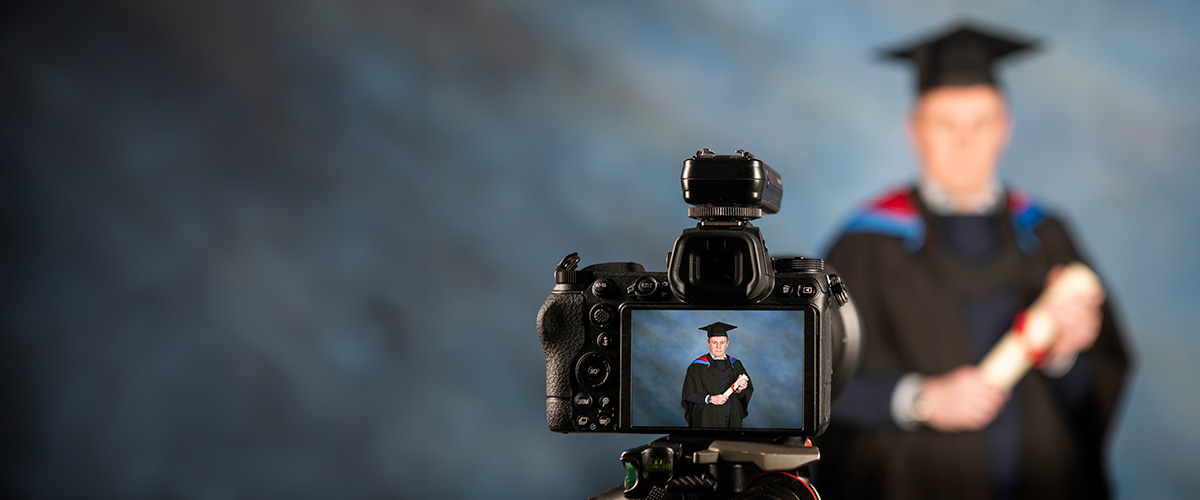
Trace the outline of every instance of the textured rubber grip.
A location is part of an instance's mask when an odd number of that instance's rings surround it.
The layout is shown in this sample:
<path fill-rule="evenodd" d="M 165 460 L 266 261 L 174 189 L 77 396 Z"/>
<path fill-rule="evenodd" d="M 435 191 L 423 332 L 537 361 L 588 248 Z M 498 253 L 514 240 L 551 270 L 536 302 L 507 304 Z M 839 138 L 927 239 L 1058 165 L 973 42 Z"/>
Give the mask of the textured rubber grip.
<path fill-rule="evenodd" d="M 582 292 L 552 293 L 538 313 L 538 334 L 544 350 L 546 362 L 546 385 L 547 397 L 570 398 L 572 394 L 570 379 L 575 362 L 584 344 L 584 299 Z"/>

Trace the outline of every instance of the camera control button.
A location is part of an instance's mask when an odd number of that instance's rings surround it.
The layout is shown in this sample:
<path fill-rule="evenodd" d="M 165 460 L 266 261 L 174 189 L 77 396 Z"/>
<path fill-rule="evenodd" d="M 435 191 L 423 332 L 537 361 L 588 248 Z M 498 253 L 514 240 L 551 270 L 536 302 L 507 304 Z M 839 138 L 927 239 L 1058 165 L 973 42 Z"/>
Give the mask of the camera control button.
<path fill-rule="evenodd" d="M 575 420 L 577 427 L 584 428 L 588 428 L 589 424 L 594 426 L 590 416 L 586 415 L 578 415 Z"/>
<path fill-rule="evenodd" d="M 810 283 L 805 283 L 797 286 L 797 291 L 800 296 L 805 297 L 811 297 L 815 295 L 817 290 L 816 286 Z"/>
<path fill-rule="evenodd" d="M 584 393 L 578 393 L 574 398 L 574 404 L 579 408 L 583 409 L 587 409 L 591 407 L 593 403 L 593 398 L 590 394 Z"/>
<path fill-rule="evenodd" d="M 654 294 L 657 290 L 659 285 L 656 279 L 650 276 L 642 276 L 644 277 L 637 279 L 634 285 L 634 291 L 637 296 L 642 297 L 646 297 Z"/>
<path fill-rule="evenodd" d="M 599 347 L 607 349 L 612 345 L 612 336 L 608 333 L 602 333 L 597 337 L 596 342 Z"/>
<path fill-rule="evenodd" d="M 594 353 L 589 353 L 580 358 L 577 364 L 576 373 L 579 382 L 585 386 L 591 388 L 595 388 L 600 386 L 606 382 L 611 372 L 611 366 L 607 360 L 601 355 Z"/>
<path fill-rule="evenodd" d="M 613 320 L 615 315 L 611 306 L 604 304 L 597 304 L 590 310 L 590 319 L 593 324 L 603 327 L 609 325 Z"/>
<path fill-rule="evenodd" d="M 612 403 L 612 399 L 608 396 L 600 396 L 598 399 L 600 409 L 606 409 L 610 407 Z"/>
<path fill-rule="evenodd" d="M 602 278 L 592 283 L 591 289 L 593 294 L 599 297 L 607 296 L 614 288 L 610 280 Z"/>
<path fill-rule="evenodd" d="M 597 417 L 596 423 L 601 427 L 605 428 L 609 427 L 612 423 L 612 418 L 607 415 L 602 414 Z"/>

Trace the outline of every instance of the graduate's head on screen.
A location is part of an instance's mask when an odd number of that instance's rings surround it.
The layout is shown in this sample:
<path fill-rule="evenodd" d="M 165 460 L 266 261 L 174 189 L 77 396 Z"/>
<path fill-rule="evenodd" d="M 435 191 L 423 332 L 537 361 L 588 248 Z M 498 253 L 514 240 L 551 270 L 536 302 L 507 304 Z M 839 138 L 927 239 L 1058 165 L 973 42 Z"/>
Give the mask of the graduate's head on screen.
<path fill-rule="evenodd" d="M 723 336 L 721 337 L 710 337 L 708 340 L 709 353 L 716 359 L 720 359 L 724 357 L 726 349 L 728 345 L 728 338 Z"/>
<path fill-rule="evenodd" d="M 707 344 L 709 349 L 709 353 L 713 359 L 723 359 L 729 343 L 727 331 L 737 328 L 736 326 L 727 324 L 722 322 L 716 322 L 709 325 L 699 328 L 708 332 L 708 337 Z"/>
<path fill-rule="evenodd" d="M 996 72 L 998 62 L 1009 56 L 1025 51 L 1033 45 L 1007 34 L 965 23 L 960 23 L 935 36 L 885 52 L 887 57 L 912 63 L 916 70 L 917 99 L 908 123 L 909 136 L 922 166 L 922 174 L 953 196 L 969 197 L 987 188 L 995 176 L 995 169 L 1011 135 L 1012 123 Z"/>

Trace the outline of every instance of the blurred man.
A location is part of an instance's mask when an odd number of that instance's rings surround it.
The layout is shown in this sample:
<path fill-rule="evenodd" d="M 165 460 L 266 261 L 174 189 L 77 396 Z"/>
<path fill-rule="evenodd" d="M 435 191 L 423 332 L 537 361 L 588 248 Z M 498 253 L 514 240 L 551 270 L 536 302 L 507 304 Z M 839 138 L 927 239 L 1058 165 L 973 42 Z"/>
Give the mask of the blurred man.
<path fill-rule="evenodd" d="M 1010 136 L 1013 120 L 992 70 L 995 60 L 1028 48 L 1029 44 L 966 25 L 889 54 L 914 63 L 918 70 L 918 97 L 907 128 L 922 167 L 918 184 L 881 196 L 853 219 L 827 258 L 851 285 L 865 323 L 865 352 L 861 370 L 834 407 L 830 432 L 821 442 L 823 455 L 816 482 L 830 498 L 1103 498 L 1109 495 L 1102 454 L 1128 363 L 1122 339 L 1102 292 L 1074 296 L 1049 307 L 1060 334 L 1039 365 L 1010 391 L 988 385 L 975 366 L 1013 323 L 1014 318 L 1037 298 L 1058 266 L 1082 259 L 1061 221 L 1022 192 L 1000 183 L 995 170 Z"/>
<path fill-rule="evenodd" d="M 693 361 L 687 370 L 682 390 L 682 403 L 685 419 L 690 427 L 742 428 L 741 422 L 748 413 L 748 407 L 753 391 L 747 372 L 740 361 L 726 354 L 728 343 L 728 331 L 738 327 L 720 322 L 699 328 L 708 332 L 708 344 L 709 352 Z M 735 391 L 730 394 L 725 393 L 731 388 Z"/>

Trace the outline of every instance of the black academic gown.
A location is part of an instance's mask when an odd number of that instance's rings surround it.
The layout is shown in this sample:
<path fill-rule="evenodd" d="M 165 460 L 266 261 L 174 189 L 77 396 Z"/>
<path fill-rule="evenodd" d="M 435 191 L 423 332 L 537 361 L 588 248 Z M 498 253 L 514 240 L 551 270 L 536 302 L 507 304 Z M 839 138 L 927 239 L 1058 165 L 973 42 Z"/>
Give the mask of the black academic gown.
<path fill-rule="evenodd" d="M 687 369 L 682 390 L 682 403 L 685 419 L 690 427 L 731 428 L 742 428 L 742 420 L 748 415 L 748 407 L 753 391 L 752 380 L 745 390 L 731 394 L 724 406 L 692 401 L 698 395 L 702 398 L 706 395 L 722 394 L 736 381 L 739 375 L 748 375 L 740 360 L 728 355 L 725 356 L 730 362 L 724 371 L 719 370 L 710 362 L 709 355 L 705 354 L 692 362 Z"/>
<path fill-rule="evenodd" d="M 972 345 L 968 324 L 974 317 L 963 289 L 971 280 L 946 280 L 954 268 L 940 244 L 937 223 L 911 188 L 883 196 L 858 215 L 830 252 L 828 261 L 848 283 L 864 322 L 864 358 L 856 379 L 886 380 L 910 372 L 936 376 L 965 364 L 977 364 L 986 350 Z M 1023 498 L 1104 498 L 1109 496 L 1103 454 L 1129 363 L 1111 307 L 1103 305 L 1103 325 L 1095 346 L 1080 355 L 1071 372 L 1055 380 L 1034 369 L 1014 387 L 1011 420 L 1018 475 L 1016 496 Z M 947 434 L 924 428 L 908 432 L 891 425 L 857 426 L 846 417 L 839 425 L 837 403 L 829 432 L 818 441 L 823 453 L 815 483 L 830 498 L 987 499 L 996 491 L 990 477 L 995 467 L 988 431 Z M 995 281 L 994 286 L 1004 287 L 1017 310 L 1027 308 L 1042 291 L 1046 275 L 1053 266 L 1082 259 L 1062 223 L 1019 192 L 1010 192 L 998 231 L 1002 240 L 1020 249 L 1002 277 L 984 276 L 975 281 Z"/>

